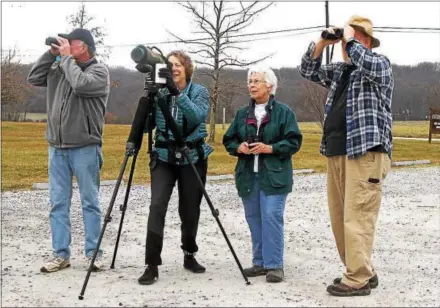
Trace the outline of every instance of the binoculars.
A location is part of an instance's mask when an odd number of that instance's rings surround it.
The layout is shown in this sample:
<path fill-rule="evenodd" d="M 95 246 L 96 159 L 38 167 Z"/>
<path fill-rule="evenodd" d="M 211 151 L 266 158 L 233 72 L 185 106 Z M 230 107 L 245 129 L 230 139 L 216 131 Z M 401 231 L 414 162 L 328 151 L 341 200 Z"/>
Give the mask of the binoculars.
<path fill-rule="evenodd" d="M 59 44 L 56 38 L 54 37 L 47 37 L 45 41 L 45 45 L 52 46 L 52 44 L 59 45 Z"/>
<path fill-rule="evenodd" d="M 251 137 L 248 137 L 247 141 L 249 149 L 253 148 L 254 147 L 250 145 L 250 144 L 258 142 L 261 142 L 262 141 L 259 136 L 254 136 L 256 137 L 249 136 Z"/>
<path fill-rule="evenodd" d="M 339 28 L 335 28 L 334 31 L 335 32 L 334 34 L 329 32 L 326 30 L 322 31 L 321 36 L 322 39 L 330 40 L 334 40 L 341 39 L 343 36 L 343 29 Z"/>

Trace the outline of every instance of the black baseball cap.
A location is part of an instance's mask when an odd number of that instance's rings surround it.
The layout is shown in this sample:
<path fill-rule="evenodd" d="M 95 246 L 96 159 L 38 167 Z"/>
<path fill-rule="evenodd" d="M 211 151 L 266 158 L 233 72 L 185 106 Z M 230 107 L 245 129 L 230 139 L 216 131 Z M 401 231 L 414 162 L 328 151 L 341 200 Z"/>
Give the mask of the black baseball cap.
<path fill-rule="evenodd" d="M 83 42 L 88 45 L 89 49 L 93 51 L 97 48 L 95 48 L 95 43 L 92 35 L 89 30 L 80 28 L 76 28 L 78 29 L 74 29 L 71 33 L 67 34 L 58 34 L 58 36 L 69 40 L 69 41 L 74 40 L 79 40 Z"/>

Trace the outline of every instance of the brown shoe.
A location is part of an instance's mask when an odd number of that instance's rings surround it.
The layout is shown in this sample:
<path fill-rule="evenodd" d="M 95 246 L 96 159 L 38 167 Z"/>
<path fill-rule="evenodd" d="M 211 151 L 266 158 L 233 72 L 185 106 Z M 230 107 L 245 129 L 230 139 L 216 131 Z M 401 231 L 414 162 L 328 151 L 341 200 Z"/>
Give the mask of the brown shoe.
<path fill-rule="evenodd" d="M 372 278 L 369 279 L 370 288 L 373 289 L 377 287 L 379 283 L 378 277 L 376 273 Z M 333 284 L 336 284 L 334 285 L 341 283 L 342 279 L 343 278 L 336 278 L 333 280 Z"/>
<path fill-rule="evenodd" d="M 342 283 L 338 283 L 340 284 L 334 284 L 327 287 L 327 292 L 334 296 L 365 296 L 370 294 L 371 293 L 371 289 L 369 283 L 367 283 L 364 287 L 357 289 L 348 286 Z"/>

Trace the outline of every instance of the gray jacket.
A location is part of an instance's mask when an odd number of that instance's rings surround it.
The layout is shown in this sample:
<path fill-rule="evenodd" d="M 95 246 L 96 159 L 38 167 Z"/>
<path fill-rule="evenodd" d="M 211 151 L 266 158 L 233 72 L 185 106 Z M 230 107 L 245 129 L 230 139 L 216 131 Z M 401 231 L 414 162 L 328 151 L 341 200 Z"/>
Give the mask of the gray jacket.
<path fill-rule="evenodd" d="M 59 62 L 48 50 L 35 63 L 28 76 L 28 82 L 35 86 L 47 87 L 47 117 L 46 138 L 50 145 L 60 148 L 82 147 L 93 144 L 102 144 L 102 137 L 105 112 L 110 89 L 110 81 L 108 69 L 93 58 L 84 63 L 76 62 L 72 56 L 63 56 Z"/>

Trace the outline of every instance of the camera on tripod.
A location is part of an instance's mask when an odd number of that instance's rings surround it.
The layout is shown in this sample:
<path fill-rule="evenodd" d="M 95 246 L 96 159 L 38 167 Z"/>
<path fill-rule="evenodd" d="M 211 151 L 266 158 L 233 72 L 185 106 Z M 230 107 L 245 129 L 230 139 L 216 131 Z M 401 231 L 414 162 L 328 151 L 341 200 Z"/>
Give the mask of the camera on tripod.
<path fill-rule="evenodd" d="M 343 28 L 334 28 L 334 34 L 329 32 L 330 31 L 326 30 L 322 31 L 321 36 L 322 39 L 329 40 L 334 40 L 341 39 L 343 36 Z"/>
<path fill-rule="evenodd" d="M 160 68 L 167 67 L 168 63 L 166 58 L 158 48 L 154 47 L 150 48 L 151 47 L 146 47 L 142 45 L 139 45 L 133 49 L 131 53 L 131 57 L 134 62 L 137 63 L 136 68 L 141 73 L 153 72 L 154 79 L 154 83 L 159 84 L 166 84 L 166 78 L 159 78 L 158 73 Z M 154 52 L 153 49 L 155 49 L 159 52 Z"/>

